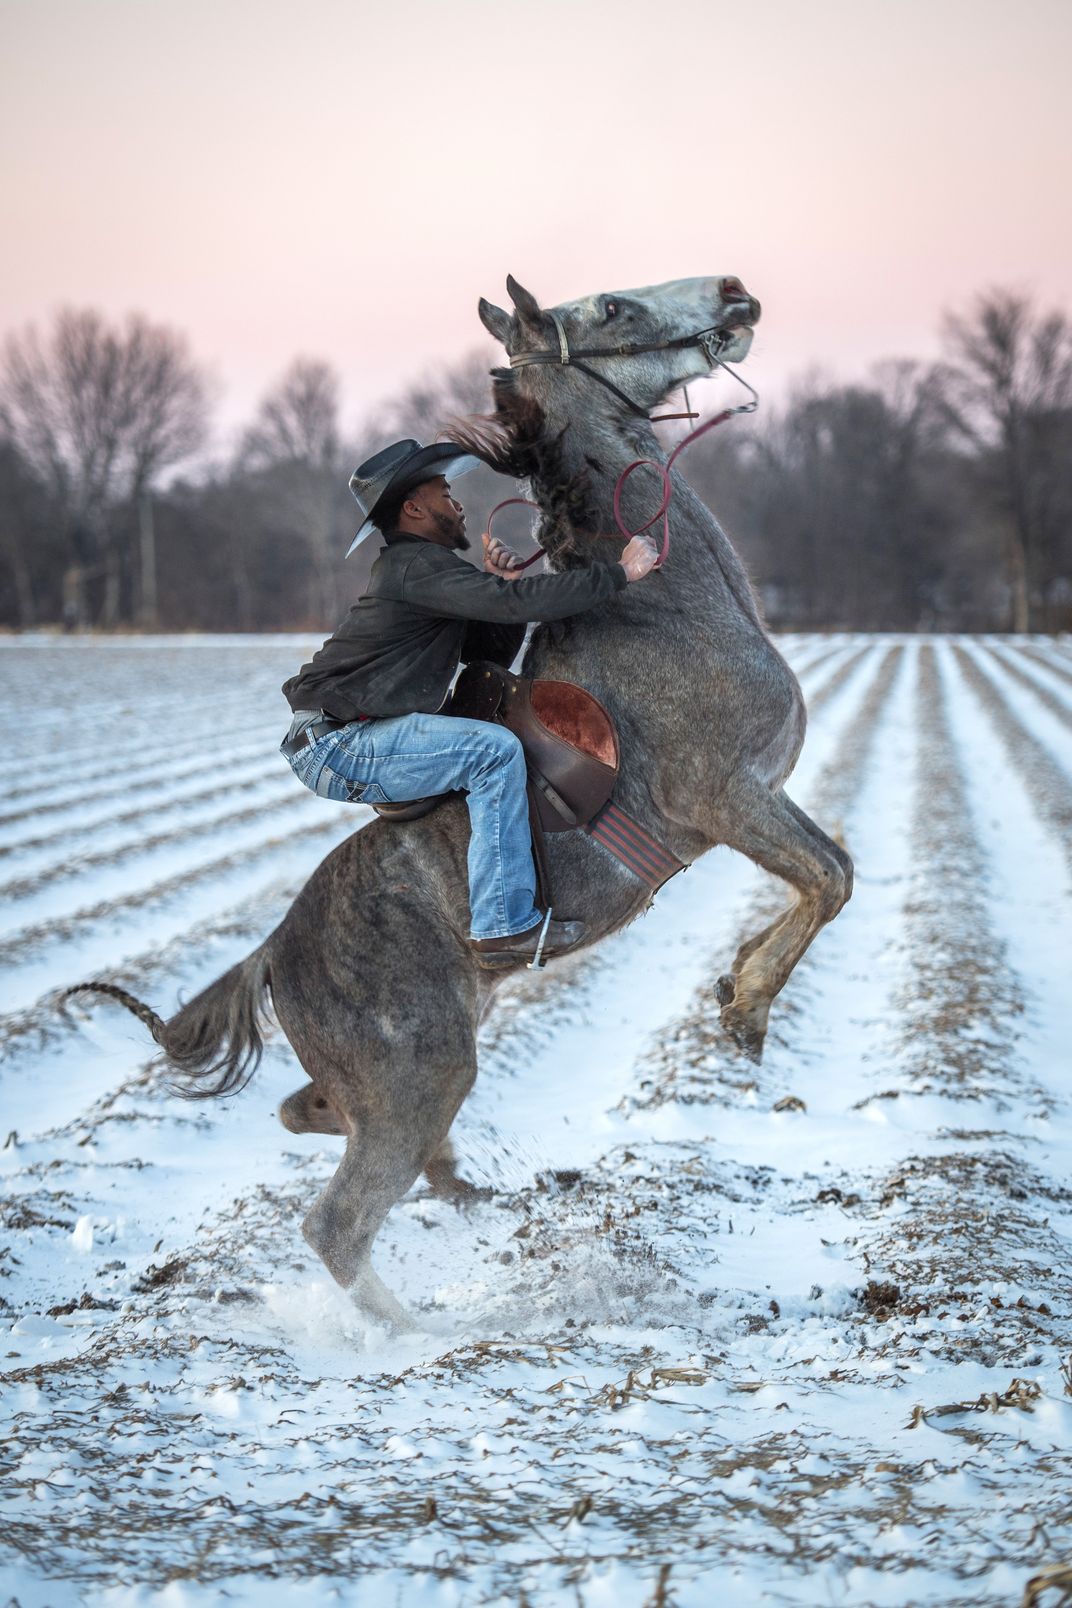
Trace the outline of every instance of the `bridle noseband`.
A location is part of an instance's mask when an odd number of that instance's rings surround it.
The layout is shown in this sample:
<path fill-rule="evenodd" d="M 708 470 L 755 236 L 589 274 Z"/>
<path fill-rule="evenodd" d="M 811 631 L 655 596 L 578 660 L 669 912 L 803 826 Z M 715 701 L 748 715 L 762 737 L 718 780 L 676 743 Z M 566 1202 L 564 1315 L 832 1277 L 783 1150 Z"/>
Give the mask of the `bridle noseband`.
<path fill-rule="evenodd" d="M 613 513 L 620 534 L 627 542 L 663 520 L 663 541 L 655 567 L 661 567 L 668 555 L 670 542 L 669 509 L 673 490 L 669 470 L 687 446 L 732 416 L 749 414 L 757 410 L 759 399 L 755 389 L 722 359 L 720 354 L 728 338 L 718 325 L 658 343 L 627 343 L 605 348 L 578 349 L 571 351 L 562 321 L 554 311 L 547 311 L 558 337 L 559 349 L 520 352 L 510 357 L 510 367 L 549 365 L 575 368 L 614 394 L 636 416 L 649 420 L 648 411 L 633 401 L 621 389 L 582 361 L 587 358 L 626 357 L 652 352 L 700 347 L 711 368 L 718 366 L 749 391 L 751 400 L 723 411 L 685 436 L 664 464 L 648 459 L 635 459 L 620 474 L 613 490 Z M 640 467 L 652 467 L 662 479 L 662 499 L 653 517 L 634 531 L 625 524 L 621 509 L 622 494 L 629 477 Z M 488 517 L 488 534 L 496 514 L 506 506 L 525 505 L 539 509 L 539 505 L 526 498 L 510 498 L 498 504 Z M 524 570 L 544 555 L 542 549 L 517 567 Z"/>

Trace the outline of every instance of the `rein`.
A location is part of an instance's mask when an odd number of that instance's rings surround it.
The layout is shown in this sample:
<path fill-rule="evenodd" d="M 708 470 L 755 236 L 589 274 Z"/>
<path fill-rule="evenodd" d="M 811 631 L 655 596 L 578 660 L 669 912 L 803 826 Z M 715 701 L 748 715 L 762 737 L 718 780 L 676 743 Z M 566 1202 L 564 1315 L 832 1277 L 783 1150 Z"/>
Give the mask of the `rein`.
<path fill-rule="evenodd" d="M 550 313 L 558 335 L 560 348 L 558 352 L 548 351 L 520 353 L 511 358 L 511 366 L 549 364 L 575 367 L 611 391 L 638 416 L 649 419 L 648 411 L 640 408 L 619 388 L 577 358 L 592 356 L 630 356 L 652 351 L 679 349 L 692 345 L 700 346 L 712 367 L 717 365 L 750 392 L 751 400 L 724 410 L 686 435 L 670 455 L 665 465 L 652 459 L 640 458 L 629 463 L 616 480 L 613 496 L 613 513 L 620 537 L 626 542 L 648 530 L 661 518 L 663 522 L 662 545 L 654 568 L 662 567 L 668 557 L 670 542 L 669 512 L 672 494 L 670 471 L 679 455 L 692 443 L 733 416 L 753 413 L 758 407 L 758 396 L 754 389 L 723 361 L 719 353 L 726 340 L 716 326 L 662 343 L 627 345 L 602 349 L 583 349 L 571 353 L 563 326 L 555 313 Z M 634 531 L 625 524 L 621 509 L 622 496 L 629 477 L 640 467 L 652 467 L 661 478 L 662 494 L 659 507 L 650 519 Z M 539 509 L 540 505 L 529 498 L 513 497 L 504 500 L 493 508 L 486 523 L 489 536 L 496 515 L 505 507 L 521 505 Z M 525 570 L 545 554 L 541 548 L 516 568 Z"/>

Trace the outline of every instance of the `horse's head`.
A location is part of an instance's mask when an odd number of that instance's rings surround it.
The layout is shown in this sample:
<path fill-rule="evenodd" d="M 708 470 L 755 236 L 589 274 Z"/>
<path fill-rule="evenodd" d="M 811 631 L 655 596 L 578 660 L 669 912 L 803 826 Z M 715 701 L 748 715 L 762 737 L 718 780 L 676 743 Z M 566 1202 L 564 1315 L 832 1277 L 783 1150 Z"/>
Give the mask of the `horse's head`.
<path fill-rule="evenodd" d="M 508 277 L 507 288 L 514 307 L 513 315 L 481 299 L 478 312 L 486 328 L 504 345 L 514 367 L 540 370 L 577 359 L 626 396 L 641 410 L 648 411 L 679 385 L 711 372 L 716 354 L 721 361 L 740 362 L 747 354 L 761 306 L 734 276 L 674 280 L 655 286 L 588 296 L 544 311 L 532 294 Z"/>

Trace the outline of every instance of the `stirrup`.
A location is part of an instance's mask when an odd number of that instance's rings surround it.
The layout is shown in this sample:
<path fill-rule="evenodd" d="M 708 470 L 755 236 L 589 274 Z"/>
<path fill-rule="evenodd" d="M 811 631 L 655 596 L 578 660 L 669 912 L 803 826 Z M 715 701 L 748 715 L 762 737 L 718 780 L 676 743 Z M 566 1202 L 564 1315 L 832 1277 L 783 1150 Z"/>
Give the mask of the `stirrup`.
<path fill-rule="evenodd" d="M 542 955 L 552 916 L 552 909 L 549 905 L 542 925 L 535 953 L 532 960 L 527 964 L 527 969 L 534 970 L 543 970 Z"/>

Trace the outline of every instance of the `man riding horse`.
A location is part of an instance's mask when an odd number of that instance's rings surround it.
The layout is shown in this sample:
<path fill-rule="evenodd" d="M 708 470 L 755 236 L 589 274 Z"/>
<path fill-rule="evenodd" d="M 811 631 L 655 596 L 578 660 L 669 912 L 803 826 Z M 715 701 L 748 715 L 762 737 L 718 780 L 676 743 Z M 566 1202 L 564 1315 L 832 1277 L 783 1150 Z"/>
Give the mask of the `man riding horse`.
<path fill-rule="evenodd" d="M 499 658 L 515 653 L 523 621 L 593 610 L 569 625 L 535 630 L 517 688 L 571 688 L 601 708 L 617 737 L 610 804 L 620 825 L 619 851 L 593 829 L 550 832 L 546 848 L 556 899 L 587 927 L 586 945 L 619 931 L 646 908 L 667 867 L 692 865 L 716 845 L 730 846 L 793 887 L 795 898 L 782 914 L 744 941 L 714 989 L 730 1040 L 754 1060 L 761 1055 L 772 1004 L 810 944 L 852 894 L 853 863 L 784 790 L 805 739 L 806 711 L 799 683 L 767 633 L 744 568 L 728 537 L 658 444 L 649 415 L 678 386 L 747 357 L 760 305 L 735 276 L 703 276 L 583 297 L 548 309 L 511 277 L 507 282 L 513 313 L 482 300 L 479 315 L 510 361 L 496 371 L 493 421 L 461 427 L 438 458 L 412 441 L 361 467 L 355 483 L 367 525 L 381 521 L 390 538 L 366 596 L 291 689 L 301 712 L 292 742 L 298 770 L 333 796 L 401 799 L 467 783 L 476 832 L 457 797 L 404 830 L 377 821 L 333 848 L 262 943 L 166 1018 L 111 981 L 77 985 L 115 998 L 148 1026 L 184 1092 L 204 1098 L 232 1093 L 250 1078 L 263 1049 L 262 1008 L 270 1005 L 309 1081 L 279 1108 L 287 1131 L 344 1135 L 340 1165 L 303 1220 L 304 1237 L 365 1313 L 399 1324 L 406 1314 L 371 1262 L 383 1219 L 423 1171 L 439 1190 L 450 1161 L 449 1130 L 478 1073 L 477 1030 L 502 974 L 525 960 L 536 913 L 526 846 L 503 854 L 502 820 L 510 794 L 503 751 L 452 748 L 462 724 L 437 716 L 454 666 L 499 631 Z M 540 542 L 556 575 L 510 582 L 516 567 L 489 542 L 482 575 L 457 555 L 461 516 L 445 479 L 472 455 L 527 485 L 542 514 Z M 673 557 L 639 593 L 616 562 L 620 555 L 638 576 L 651 564 L 650 549 L 618 546 L 609 531 L 651 523 L 651 487 L 630 482 L 640 460 L 655 464 L 673 500 Z M 472 932 L 493 949 L 472 950 L 465 910 L 465 854 L 473 858 Z M 655 856 L 648 871 L 621 856 L 623 840 Z M 502 742 L 504 733 L 483 724 L 476 736 Z M 501 970 L 484 969 L 496 949 Z"/>
<path fill-rule="evenodd" d="M 586 936 L 583 921 L 545 919 L 538 909 L 526 790 L 526 761 L 518 738 L 500 724 L 443 714 L 458 663 L 484 659 L 508 667 L 521 648 L 527 621 L 557 621 L 596 607 L 653 569 L 657 552 L 650 542 L 638 536 L 626 545 L 620 561 L 522 580 L 520 560 L 498 540 L 483 534 L 484 573 L 457 555 L 469 547 L 464 512 L 448 482 L 480 462 L 451 444 L 422 445 L 406 439 L 382 450 L 357 468 L 349 484 L 365 518 L 349 553 L 375 529 L 386 541 L 363 596 L 308 664 L 283 687 L 295 716 L 281 749 L 299 779 L 318 795 L 338 801 L 386 804 L 453 791 L 465 792 L 471 825 L 468 859 L 471 946 L 479 964 L 489 970 L 567 951 Z"/>

